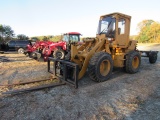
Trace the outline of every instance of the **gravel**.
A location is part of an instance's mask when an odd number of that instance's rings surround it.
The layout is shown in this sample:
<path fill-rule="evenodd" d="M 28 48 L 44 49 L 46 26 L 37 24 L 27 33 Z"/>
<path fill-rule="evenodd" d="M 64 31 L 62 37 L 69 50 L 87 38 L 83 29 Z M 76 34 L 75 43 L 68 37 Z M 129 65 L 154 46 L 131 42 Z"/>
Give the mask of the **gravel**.
<path fill-rule="evenodd" d="M 120 119 L 129 120 L 138 120 L 142 119 L 147 120 L 160 120 L 160 56 L 155 64 L 154 64 L 150 64 L 147 58 L 143 58 L 142 61 L 141 67 L 139 72 L 135 74 L 129 74 L 125 73 L 122 69 L 114 69 L 111 78 L 107 81 L 100 83 L 96 83 L 89 79 L 87 73 L 79 82 L 79 87 L 80 88 L 76 89 L 68 85 L 56 87 L 57 88 L 50 88 L 32 92 L 15 95 L 2 95 L 1 93 L 9 90 L 21 88 L 26 88 L 31 86 L 24 86 L 9 88 L 0 87 L 0 119 L 5 120 L 71 120 L 122 120 Z M 1 62 L 0 65 L 0 84 L 10 84 L 15 83 L 35 80 L 40 79 L 50 78 L 51 76 L 47 71 L 47 63 L 43 62 L 38 62 L 22 55 L 16 54 L 0 54 L 2 56 L 10 60 L 11 61 Z M 139 49 L 154 50 L 160 50 L 160 45 L 155 45 L 139 46 Z"/>

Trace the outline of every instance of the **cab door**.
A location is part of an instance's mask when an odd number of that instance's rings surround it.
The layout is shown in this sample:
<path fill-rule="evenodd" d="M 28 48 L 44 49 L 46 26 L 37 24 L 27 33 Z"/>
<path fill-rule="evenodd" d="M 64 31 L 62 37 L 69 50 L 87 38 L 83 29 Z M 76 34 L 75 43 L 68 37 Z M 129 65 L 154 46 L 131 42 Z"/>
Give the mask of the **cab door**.
<path fill-rule="evenodd" d="M 129 21 L 125 18 L 119 18 L 118 21 L 118 26 L 117 30 L 118 28 L 117 42 L 119 47 L 123 47 L 122 48 L 127 46 L 128 45 L 129 37 L 129 28 L 128 30 L 129 26 Z"/>

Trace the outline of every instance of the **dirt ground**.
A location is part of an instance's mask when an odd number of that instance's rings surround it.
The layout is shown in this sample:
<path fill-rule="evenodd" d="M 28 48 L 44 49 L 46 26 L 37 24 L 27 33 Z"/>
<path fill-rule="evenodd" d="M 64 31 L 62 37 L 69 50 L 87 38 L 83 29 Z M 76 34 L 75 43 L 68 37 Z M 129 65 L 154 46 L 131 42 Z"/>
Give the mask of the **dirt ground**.
<path fill-rule="evenodd" d="M 23 88 L 27 88 L 33 85 L 16 86 L 12 88 L 8 88 L 0 86 L 0 119 L 3 120 L 123 120 L 160 120 L 160 52 L 156 64 L 150 64 L 147 58 L 142 58 L 141 67 L 139 72 L 135 74 L 129 74 L 125 73 L 122 69 L 114 69 L 111 78 L 107 81 L 100 83 L 96 83 L 89 79 L 87 73 L 79 82 L 79 87 L 80 88 L 76 89 L 68 85 L 61 86 L 54 88 L 45 89 L 37 91 L 31 92 L 15 95 L 3 95 L 2 92 L 15 89 Z M 38 62 L 27 57 L 26 56 L 13 53 L 10 54 L 0 54 L 0 73 L 0 84 L 4 84 L 3 85 L 16 83 L 36 80 L 50 78 L 51 75 L 47 72 L 47 62 Z M 139 50 L 160 50 L 160 44 L 139 44 L 138 47 Z"/>

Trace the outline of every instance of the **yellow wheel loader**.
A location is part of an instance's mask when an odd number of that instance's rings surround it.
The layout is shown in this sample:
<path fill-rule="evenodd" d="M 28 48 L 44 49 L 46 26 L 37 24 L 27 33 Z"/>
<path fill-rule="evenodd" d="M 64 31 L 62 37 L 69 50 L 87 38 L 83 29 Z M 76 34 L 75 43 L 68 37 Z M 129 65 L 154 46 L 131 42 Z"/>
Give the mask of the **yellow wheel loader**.
<path fill-rule="evenodd" d="M 48 62 L 48 72 L 52 73 L 53 75 L 61 80 L 72 85 L 76 88 L 78 87 L 78 80 L 82 78 L 86 72 L 87 70 L 89 74 L 89 76 L 93 81 L 100 82 L 108 80 L 112 72 L 114 66 L 115 67 L 119 67 L 124 68 L 124 70 L 128 73 L 134 73 L 138 72 L 141 64 L 141 58 L 142 56 L 149 57 L 150 64 L 151 63 L 155 63 L 157 59 L 157 55 L 158 51 L 138 51 L 136 47 L 137 43 L 137 41 L 133 40 L 129 40 L 130 28 L 131 16 L 116 12 L 116 13 L 109 14 L 101 16 L 100 17 L 97 33 L 96 37 L 94 38 L 89 38 L 83 39 L 83 43 L 82 45 L 78 45 L 75 43 L 71 43 L 70 46 L 70 51 L 67 56 L 71 56 L 69 58 L 61 60 L 59 59 L 55 59 L 51 57 L 49 57 Z M 51 66 L 51 62 L 53 62 L 52 64 Z"/>

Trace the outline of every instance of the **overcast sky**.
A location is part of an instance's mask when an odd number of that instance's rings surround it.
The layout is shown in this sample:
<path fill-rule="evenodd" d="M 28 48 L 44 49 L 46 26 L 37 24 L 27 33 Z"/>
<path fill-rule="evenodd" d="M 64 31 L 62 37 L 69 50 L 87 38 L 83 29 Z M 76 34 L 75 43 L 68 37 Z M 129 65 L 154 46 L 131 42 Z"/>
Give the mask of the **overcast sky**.
<path fill-rule="evenodd" d="M 135 35 L 138 31 L 136 29 L 138 23 L 145 19 L 151 19 L 155 21 L 160 21 L 160 0 L 131 0 L 133 1 L 125 0 L 0 0 L 0 24 L 10 25 L 16 34 L 24 34 L 30 37 L 32 36 L 47 35 L 58 35 L 62 33 L 71 32 L 80 32 L 84 37 L 88 36 L 92 37 L 96 36 L 97 29 L 99 17 L 102 15 L 111 13 L 116 12 L 120 12 L 132 16 L 131 31 L 130 30 L 131 35 Z"/>

